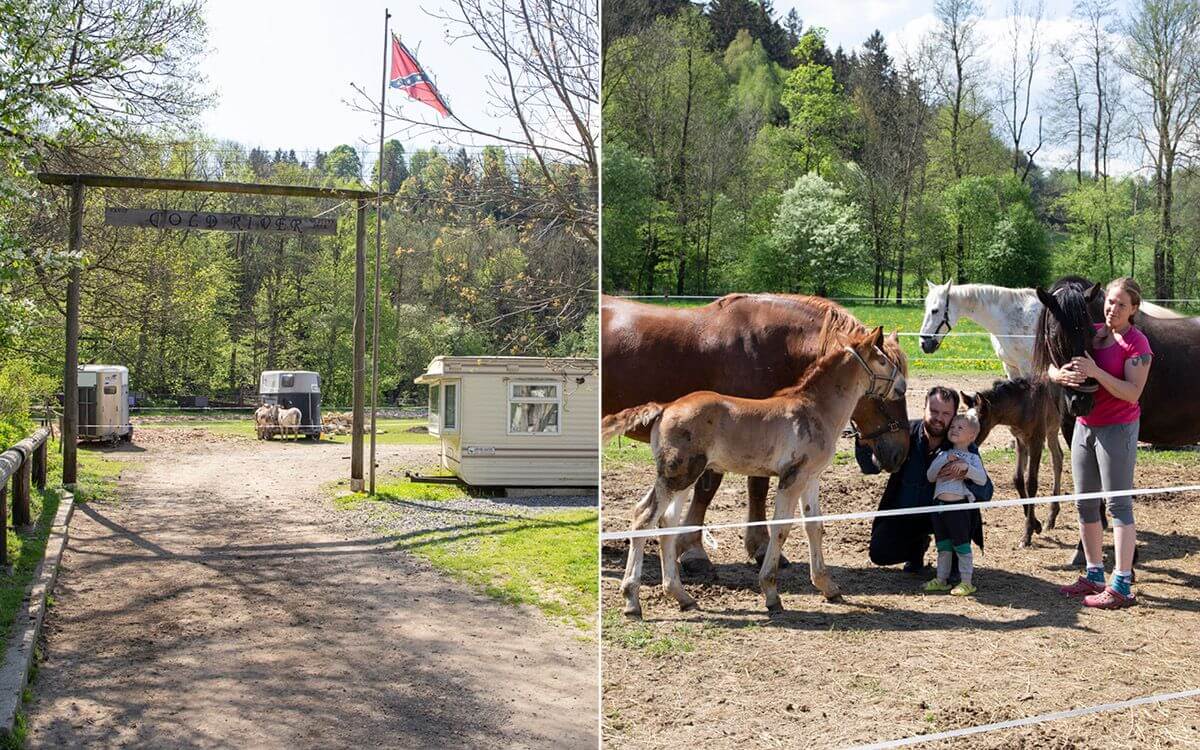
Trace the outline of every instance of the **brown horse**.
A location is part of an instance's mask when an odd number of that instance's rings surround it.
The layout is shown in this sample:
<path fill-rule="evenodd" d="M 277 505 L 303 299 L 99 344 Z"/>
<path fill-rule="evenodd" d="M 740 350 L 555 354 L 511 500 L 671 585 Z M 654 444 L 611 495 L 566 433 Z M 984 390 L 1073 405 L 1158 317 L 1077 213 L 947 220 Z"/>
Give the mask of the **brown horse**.
<path fill-rule="evenodd" d="M 731 294 L 702 307 L 678 308 L 638 303 L 602 295 L 602 413 L 609 415 L 647 402 L 668 402 L 702 389 L 744 398 L 764 398 L 799 381 L 806 370 L 824 353 L 820 332 L 825 325 L 833 336 L 860 336 L 868 330 L 842 307 L 824 298 L 793 295 Z M 865 395 L 857 402 L 851 419 L 861 441 L 872 449 L 882 469 L 894 472 L 907 458 L 910 442 L 904 401 L 886 401 Z M 708 506 L 720 485 L 722 474 L 709 470 L 697 483 L 686 518 L 687 525 L 701 525 Z M 764 520 L 769 481 L 767 476 L 748 477 L 749 520 Z M 697 533 L 680 539 L 681 559 L 687 571 L 703 570 L 709 564 Z M 744 541 L 748 555 L 761 563 L 769 539 L 761 526 L 747 529 Z M 884 353 L 907 377 L 907 360 L 894 335 L 884 340 Z M 648 427 L 631 433 L 636 440 L 649 441 Z"/>
<path fill-rule="evenodd" d="M 650 441 L 656 464 L 657 481 L 635 508 L 633 530 L 678 526 L 680 512 L 689 490 L 707 470 L 780 478 L 775 500 L 775 519 L 793 518 L 799 498 L 803 497 L 802 517 L 819 515 L 818 478 L 834 457 L 837 438 L 859 399 L 865 395 L 884 400 L 903 400 L 906 384 L 897 366 L 882 353 L 883 328 L 877 328 L 818 360 L 797 384 L 763 400 L 732 397 L 709 391 L 696 392 L 664 405 L 650 402 L 604 417 L 602 429 L 603 440 L 631 430 L 650 430 Z M 777 587 L 780 552 L 789 527 L 779 524 L 770 526 L 768 546 L 759 576 L 768 609 L 772 614 L 784 611 Z M 639 589 L 646 536 L 632 538 L 622 590 L 626 616 L 641 617 Z M 675 559 L 675 536 L 668 533 L 659 536 L 664 588 L 685 611 L 696 607 L 696 601 L 682 587 Z M 824 563 L 822 551 L 823 529 L 821 523 L 805 523 L 809 543 L 811 580 L 828 600 L 841 596 Z"/>
<path fill-rule="evenodd" d="M 1011 380 L 995 381 L 991 389 L 972 394 L 960 391 L 964 405 L 975 409 L 980 423 L 977 445 L 982 443 L 996 425 L 1008 425 L 1017 442 L 1017 458 L 1013 482 L 1019 498 L 1036 497 L 1043 444 L 1050 448 L 1053 471 L 1053 495 L 1060 494 L 1064 452 L 1058 440 L 1061 392 L 1059 387 L 1045 379 L 1016 378 Z M 1036 516 L 1035 505 L 1025 505 L 1024 509 L 1026 524 L 1020 547 L 1030 546 L 1033 533 L 1041 533 L 1042 527 Z M 1060 508 L 1057 502 L 1052 504 L 1046 526 L 1054 528 Z"/>

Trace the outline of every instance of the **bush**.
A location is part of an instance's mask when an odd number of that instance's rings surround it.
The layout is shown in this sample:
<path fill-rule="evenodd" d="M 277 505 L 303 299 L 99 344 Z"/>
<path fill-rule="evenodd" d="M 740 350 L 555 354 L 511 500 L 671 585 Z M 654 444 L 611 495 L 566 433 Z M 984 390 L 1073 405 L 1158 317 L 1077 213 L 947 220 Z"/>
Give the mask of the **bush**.
<path fill-rule="evenodd" d="M 37 374 L 28 360 L 18 359 L 9 361 L 0 366 L 0 448 L 7 448 L 24 438 L 32 431 L 34 425 L 30 415 L 31 408 L 49 399 L 54 390 L 54 382 L 51 377 Z"/>

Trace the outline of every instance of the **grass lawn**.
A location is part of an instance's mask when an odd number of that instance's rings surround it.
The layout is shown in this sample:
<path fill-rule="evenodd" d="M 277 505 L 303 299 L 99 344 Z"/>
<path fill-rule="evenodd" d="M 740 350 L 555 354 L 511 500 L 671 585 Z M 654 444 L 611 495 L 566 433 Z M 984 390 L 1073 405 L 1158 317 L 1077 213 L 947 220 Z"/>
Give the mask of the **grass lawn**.
<path fill-rule="evenodd" d="M 235 418 L 196 420 L 183 419 L 139 424 L 135 425 L 135 436 L 137 431 L 167 428 L 194 428 L 203 429 L 217 434 L 255 439 L 253 420 L 245 416 L 233 417 Z M 379 419 L 376 425 L 380 431 L 376 437 L 377 444 L 434 445 L 438 444 L 438 439 L 425 433 L 409 432 L 409 428 L 427 425 L 426 419 Z M 350 435 L 322 435 L 321 439 L 340 444 L 349 443 Z M 369 436 L 364 436 L 364 441 L 369 441 Z"/>
<path fill-rule="evenodd" d="M 453 577 L 478 587 L 490 596 L 508 603 L 532 605 L 548 615 L 589 631 L 594 626 L 598 592 L 598 563 L 596 553 L 599 514 L 593 508 L 526 516 L 501 517 L 499 512 L 467 521 L 457 520 L 446 523 L 431 521 L 439 527 L 399 533 L 397 547 L 421 557 Z M 380 485 L 377 500 L 363 495 L 343 495 L 335 499 L 335 506 L 342 510 L 370 505 L 385 515 L 404 513 L 402 502 L 443 502 L 467 497 L 467 489 L 458 485 L 421 484 L 406 481 Z M 436 473 L 432 468 L 421 472 Z"/>

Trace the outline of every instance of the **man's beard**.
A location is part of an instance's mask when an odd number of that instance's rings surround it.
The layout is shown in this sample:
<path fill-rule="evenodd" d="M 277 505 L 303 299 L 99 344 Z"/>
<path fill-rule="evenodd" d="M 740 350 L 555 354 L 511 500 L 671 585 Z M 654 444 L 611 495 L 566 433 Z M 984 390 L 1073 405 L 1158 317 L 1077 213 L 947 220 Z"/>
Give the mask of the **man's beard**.
<path fill-rule="evenodd" d="M 943 426 L 933 422 L 925 421 L 925 429 L 930 436 L 936 438 L 942 438 L 946 436 L 948 428 L 948 426 Z"/>

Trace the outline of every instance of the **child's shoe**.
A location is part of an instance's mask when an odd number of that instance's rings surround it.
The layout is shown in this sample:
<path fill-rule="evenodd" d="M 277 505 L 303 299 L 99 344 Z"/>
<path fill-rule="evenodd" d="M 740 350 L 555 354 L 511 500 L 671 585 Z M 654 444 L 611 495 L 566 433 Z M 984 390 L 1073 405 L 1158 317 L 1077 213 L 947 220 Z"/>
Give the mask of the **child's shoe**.
<path fill-rule="evenodd" d="M 923 591 L 927 593 L 943 593 L 951 590 L 952 588 L 948 583 L 943 582 L 936 578 L 933 578 L 924 585 Z"/>
<path fill-rule="evenodd" d="M 950 591 L 951 595 L 963 597 L 972 595 L 977 591 L 977 587 L 969 583 L 961 582 Z"/>
<path fill-rule="evenodd" d="M 1086 578 L 1081 575 L 1076 582 L 1068 586 L 1059 587 L 1060 594 L 1069 598 L 1078 597 L 1084 597 L 1090 595 L 1099 594 L 1105 590 L 1105 586 L 1101 583 L 1097 583 Z"/>

